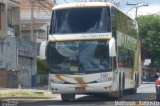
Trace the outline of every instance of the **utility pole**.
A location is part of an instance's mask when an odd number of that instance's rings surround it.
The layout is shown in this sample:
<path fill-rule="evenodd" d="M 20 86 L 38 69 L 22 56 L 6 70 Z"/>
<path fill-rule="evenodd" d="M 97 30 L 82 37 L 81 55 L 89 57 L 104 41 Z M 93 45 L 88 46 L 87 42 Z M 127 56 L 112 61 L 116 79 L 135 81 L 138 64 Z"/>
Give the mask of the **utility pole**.
<path fill-rule="evenodd" d="M 130 9 L 127 13 L 134 8 L 136 8 L 135 17 L 136 20 L 137 18 L 138 8 L 144 6 L 148 6 L 148 3 L 144 4 L 139 3 L 141 4 L 138 3 L 134 4 L 128 3 L 125 5 L 133 5 L 134 7 Z"/>
<path fill-rule="evenodd" d="M 36 65 L 37 64 L 37 35 L 34 40 L 34 12 L 35 0 L 31 0 L 31 40 L 33 43 L 35 39 L 35 47 L 36 53 L 35 60 L 34 58 L 35 63 Z M 37 74 L 37 65 L 35 66 L 35 70 Z M 33 74 L 33 70 L 31 70 L 32 76 Z M 33 82 L 33 77 L 31 78 L 32 80 Z M 36 85 L 31 85 L 34 86 Z"/>
<path fill-rule="evenodd" d="M 33 9 L 35 1 L 36 0 L 31 0 L 31 41 L 34 41 L 34 28 L 33 30 L 34 26 L 33 28 L 34 22 L 34 7 Z"/>
<path fill-rule="evenodd" d="M 57 4 L 56 1 L 57 0 L 53 0 L 54 3 Z"/>

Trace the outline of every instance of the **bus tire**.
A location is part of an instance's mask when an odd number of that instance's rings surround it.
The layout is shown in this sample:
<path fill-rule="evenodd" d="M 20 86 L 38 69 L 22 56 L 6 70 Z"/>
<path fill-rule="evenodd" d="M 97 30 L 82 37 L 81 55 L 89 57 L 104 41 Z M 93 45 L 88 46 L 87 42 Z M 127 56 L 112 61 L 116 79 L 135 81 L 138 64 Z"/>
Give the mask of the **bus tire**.
<path fill-rule="evenodd" d="M 123 94 L 122 97 L 125 93 L 125 76 L 123 72 L 122 83 L 122 90 Z"/>
<path fill-rule="evenodd" d="M 121 98 L 123 96 L 123 92 L 122 83 L 121 74 L 119 74 L 119 87 L 118 94 L 118 98 Z"/>
<path fill-rule="evenodd" d="M 138 89 L 139 83 L 139 74 L 137 74 L 136 79 L 136 86 Z"/>
<path fill-rule="evenodd" d="M 61 97 L 62 101 L 66 101 L 75 100 L 75 94 L 61 94 Z"/>

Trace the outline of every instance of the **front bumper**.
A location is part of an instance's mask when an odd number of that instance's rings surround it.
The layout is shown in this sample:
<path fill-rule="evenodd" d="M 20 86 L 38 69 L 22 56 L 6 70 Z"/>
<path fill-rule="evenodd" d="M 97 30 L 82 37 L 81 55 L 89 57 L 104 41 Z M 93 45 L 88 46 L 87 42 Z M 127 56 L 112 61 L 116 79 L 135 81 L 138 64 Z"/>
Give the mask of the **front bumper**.
<path fill-rule="evenodd" d="M 112 92 L 112 81 L 108 82 L 100 83 L 96 83 L 88 84 L 81 86 L 83 85 L 75 84 L 59 84 L 51 83 L 50 86 L 50 90 L 53 91 L 51 92 L 55 94 L 64 93 L 73 93 L 77 94 L 92 93 L 103 93 Z M 77 91 L 76 88 L 78 87 L 85 88 L 84 90 Z"/>

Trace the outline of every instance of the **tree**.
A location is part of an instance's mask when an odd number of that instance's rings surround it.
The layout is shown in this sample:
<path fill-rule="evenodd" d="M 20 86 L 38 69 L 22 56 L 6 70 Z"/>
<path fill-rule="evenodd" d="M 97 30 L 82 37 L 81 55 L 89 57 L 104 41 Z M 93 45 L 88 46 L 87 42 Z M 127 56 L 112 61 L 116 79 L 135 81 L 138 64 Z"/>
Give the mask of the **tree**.
<path fill-rule="evenodd" d="M 152 60 L 152 65 L 160 65 L 160 54 L 159 56 L 160 50 L 160 16 L 158 15 L 148 15 L 146 16 L 141 16 L 137 18 L 137 19 L 139 26 L 139 34 L 142 41 L 142 59 L 149 58 Z"/>

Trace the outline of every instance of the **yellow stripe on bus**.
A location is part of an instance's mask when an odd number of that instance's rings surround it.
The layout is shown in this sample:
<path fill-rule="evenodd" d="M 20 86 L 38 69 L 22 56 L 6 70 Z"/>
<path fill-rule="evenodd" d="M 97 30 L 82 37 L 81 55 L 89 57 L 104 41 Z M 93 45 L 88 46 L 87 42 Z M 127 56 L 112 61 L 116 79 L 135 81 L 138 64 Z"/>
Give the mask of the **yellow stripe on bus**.
<path fill-rule="evenodd" d="M 112 38 L 88 38 L 84 39 L 58 39 L 60 40 L 50 39 L 47 41 L 51 42 L 56 42 L 69 41 L 73 41 L 86 40 L 110 40 Z"/>

